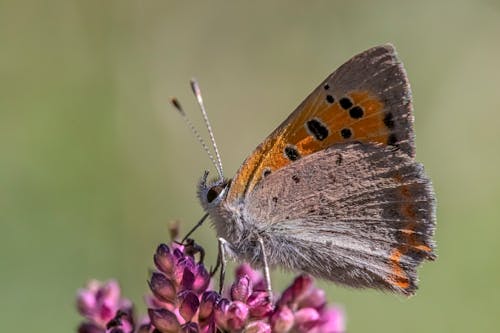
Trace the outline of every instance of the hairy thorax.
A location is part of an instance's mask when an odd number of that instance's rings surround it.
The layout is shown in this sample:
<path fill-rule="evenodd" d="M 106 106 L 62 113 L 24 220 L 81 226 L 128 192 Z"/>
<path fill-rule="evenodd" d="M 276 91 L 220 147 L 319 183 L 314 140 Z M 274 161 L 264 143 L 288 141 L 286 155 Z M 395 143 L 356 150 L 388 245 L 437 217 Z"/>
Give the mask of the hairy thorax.
<path fill-rule="evenodd" d="M 223 203 L 209 211 L 212 222 L 215 227 L 218 237 L 222 238 L 227 242 L 225 248 L 229 256 L 238 261 L 247 261 L 254 265 L 261 266 L 260 262 L 262 257 L 261 250 L 258 241 L 259 237 L 266 238 L 266 235 L 259 231 L 255 226 L 254 221 L 249 221 L 244 219 L 243 204 L 238 204 L 234 205 L 226 203 Z"/>

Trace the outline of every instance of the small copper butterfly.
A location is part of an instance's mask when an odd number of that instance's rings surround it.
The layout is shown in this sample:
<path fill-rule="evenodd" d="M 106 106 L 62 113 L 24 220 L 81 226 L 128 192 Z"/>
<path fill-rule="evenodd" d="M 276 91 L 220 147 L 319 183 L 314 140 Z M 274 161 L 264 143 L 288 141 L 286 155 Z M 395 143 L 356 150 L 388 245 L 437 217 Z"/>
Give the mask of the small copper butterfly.
<path fill-rule="evenodd" d="M 222 253 L 264 268 L 268 278 L 268 266 L 278 266 L 289 270 L 307 272 L 314 276 L 352 287 L 369 287 L 411 295 L 417 288 L 417 267 L 422 261 L 435 259 L 433 236 L 435 228 L 435 199 L 432 186 L 420 163 L 415 161 L 415 151 L 411 93 L 406 73 L 392 45 L 388 44 L 369 49 L 353 57 L 324 80 L 297 108 L 285 121 L 264 140 L 244 162 L 232 180 L 224 179 L 219 157 L 219 178 L 207 183 L 207 172 L 202 179 L 198 191 L 202 205 L 212 220 L 219 238 Z M 193 88 L 202 107 L 201 95 Z"/>

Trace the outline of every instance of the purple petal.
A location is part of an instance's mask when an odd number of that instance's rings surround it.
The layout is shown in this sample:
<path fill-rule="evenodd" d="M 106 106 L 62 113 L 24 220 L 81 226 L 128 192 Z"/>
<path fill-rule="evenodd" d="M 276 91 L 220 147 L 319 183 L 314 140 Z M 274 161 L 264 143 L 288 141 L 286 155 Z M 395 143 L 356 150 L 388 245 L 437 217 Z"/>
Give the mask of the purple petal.
<path fill-rule="evenodd" d="M 176 260 L 174 256 L 170 251 L 169 247 L 165 244 L 160 244 L 157 249 L 155 254 L 153 258 L 156 266 L 160 271 L 165 273 L 170 274 L 173 272 Z"/>
<path fill-rule="evenodd" d="M 97 325 L 93 323 L 87 322 L 83 323 L 78 327 L 78 333 L 105 333 L 106 330 L 104 328 Z"/>
<path fill-rule="evenodd" d="M 110 280 L 106 282 L 105 282 L 103 286 L 100 289 L 98 293 L 101 292 L 103 297 L 110 300 L 117 301 L 120 297 L 121 290 L 120 289 L 118 282 L 115 280 Z"/>
<path fill-rule="evenodd" d="M 247 300 L 247 304 L 249 308 L 250 312 L 250 317 L 258 319 L 262 319 L 268 316 L 272 312 L 273 308 L 273 304 L 269 300 L 269 296 L 267 292 L 261 291 L 256 291 L 258 292 L 253 292 Z"/>
<path fill-rule="evenodd" d="M 149 323 L 144 323 L 138 326 L 137 333 L 150 333 L 152 330 L 152 325 L 148 322 Z"/>
<path fill-rule="evenodd" d="M 188 290 L 192 289 L 195 280 L 195 276 L 189 267 L 185 267 L 184 270 L 182 277 L 181 284 L 181 290 Z"/>
<path fill-rule="evenodd" d="M 254 321 L 246 326 L 245 329 L 245 333 L 271 333 L 271 329 L 270 325 L 262 321 Z"/>
<path fill-rule="evenodd" d="M 178 259 L 174 269 L 173 277 L 177 285 L 181 285 L 183 283 L 184 276 L 186 271 L 189 271 L 191 276 L 191 280 L 194 281 L 194 275 L 195 263 L 193 258 L 186 256 L 185 255 L 181 253 L 182 257 Z M 176 250 L 175 248 L 174 252 L 178 252 Z M 185 284 L 187 282 L 185 281 L 184 281 Z M 189 286 L 189 290 L 190 288 L 191 286 Z M 191 284 L 192 285 L 192 281 Z"/>
<path fill-rule="evenodd" d="M 227 320 L 227 324 L 229 329 L 237 331 L 243 329 L 248 318 L 249 312 L 248 306 L 244 303 L 237 301 L 233 301 L 229 306 L 227 312 L 228 319 Z"/>
<path fill-rule="evenodd" d="M 200 322 L 200 332 L 203 333 L 214 333 L 216 332 L 216 328 L 215 323 L 213 320 L 207 323 L 202 325 Z"/>
<path fill-rule="evenodd" d="M 343 310 L 337 307 L 332 307 L 327 310 L 323 313 L 322 313 L 320 321 L 322 322 L 321 326 L 318 332 L 325 332 L 340 333 L 345 332 L 345 316 Z"/>
<path fill-rule="evenodd" d="M 160 301 L 167 302 L 175 302 L 176 294 L 176 289 L 171 280 L 168 279 L 165 275 L 161 273 L 156 272 L 151 275 L 151 281 L 148 282 L 150 288 L 153 293 Z"/>
<path fill-rule="evenodd" d="M 148 295 L 145 295 L 144 299 L 146 304 L 146 307 L 151 308 L 165 308 L 172 311 L 174 308 L 174 304 L 175 303 L 162 301 L 152 294 Z"/>
<path fill-rule="evenodd" d="M 289 305 L 295 304 L 301 301 L 304 295 L 306 295 L 309 290 L 312 286 L 313 280 L 311 276 L 303 274 L 297 277 L 296 277 L 292 284 L 284 291 L 278 303 L 279 306 L 285 305 Z"/>
<path fill-rule="evenodd" d="M 99 304 L 103 304 L 112 310 L 113 314 L 111 315 L 114 316 L 114 313 L 118 307 L 118 304 L 120 300 L 120 288 L 118 283 L 114 280 L 109 280 L 101 285 L 97 291 L 95 295 L 96 301 Z"/>
<path fill-rule="evenodd" d="M 312 308 L 304 308 L 299 310 L 294 313 L 295 327 L 300 332 L 308 332 L 310 329 L 319 324 L 320 316 L 316 309 Z"/>
<path fill-rule="evenodd" d="M 215 304 L 214 312 L 215 320 L 218 327 L 222 329 L 227 329 L 228 312 L 227 311 L 231 302 L 228 299 L 222 298 Z"/>
<path fill-rule="evenodd" d="M 204 292 L 207 288 L 210 282 L 210 275 L 206 269 L 203 264 L 199 264 L 196 266 L 195 273 L 195 279 L 192 287 L 195 292 L 200 293 Z"/>
<path fill-rule="evenodd" d="M 179 294 L 180 305 L 179 308 L 179 313 L 186 322 L 190 322 L 193 317 L 198 309 L 200 303 L 197 296 L 193 292 L 189 291 L 184 291 Z"/>
<path fill-rule="evenodd" d="M 197 324 L 192 322 L 185 323 L 187 324 L 182 325 L 180 332 L 185 333 L 199 333 L 199 328 Z"/>
<path fill-rule="evenodd" d="M 133 312 L 131 307 L 127 309 L 122 309 L 117 312 L 113 319 L 109 321 L 106 325 L 108 332 L 133 333 L 134 329 L 134 317 Z"/>
<path fill-rule="evenodd" d="M 88 317 L 95 313 L 96 304 L 95 293 L 86 289 L 80 289 L 77 293 L 77 308 L 81 315 Z"/>
<path fill-rule="evenodd" d="M 311 288 L 309 293 L 302 298 L 298 305 L 299 308 L 310 307 L 314 308 L 318 310 L 324 309 L 327 303 L 325 294 L 324 290 L 317 288 Z"/>
<path fill-rule="evenodd" d="M 128 321 L 124 321 L 121 325 L 109 328 L 107 331 L 109 333 L 115 332 L 118 333 L 132 333 L 134 332 L 134 328 L 132 324 Z"/>
<path fill-rule="evenodd" d="M 88 283 L 86 288 L 79 290 L 77 297 L 77 307 L 80 313 L 98 326 L 103 328 L 107 322 L 113 319 L 118 309 L 127 309 L 132 307 L 130 300 L 120 298 L 120 288 L 117 282 L 113 280 L 108 281 L 103 283 L 96 280 L 93 280 Z"/>
<path fill-rule="evenodd" d="M 243 275 L 242 277 L 238 278 L 236 282 L 232 284 L 230 292 L 231 297 L 233 301 L 240 301 L 245 303 L 252 292 L 252 283 L 249 276 L 247 275 Z"/>
<path fill-rule="evenodd" d="M 293 327 L 294 323 L 294 317 L 293 313 L 287 306 L 283 306 L 283 307 L 279 309 L 272 315 L 271 319 L 272 331 L 278 333 L 282 333 L 287 332 Z"/>
<path fill-rule="evenodd" d="M 238 266 L 235 273 L 236 277 L 236 279 L 238 279 L 246 275 L 248 276 L 254 285 L 258 284 L 258 283 L 263 281 L 263 279 L 262 274 L 261 274 L 257 271 L 252 269 L 250 265 L 245 263 Z"/>
<path fill-rule="evenodd" d="M 219 300 L 220 296 L 217 292 L 213 291 L 207 291 L 203 293 L 200 304 L 199 311 L 199 320 L 202 321 L 206 318 L 208 318 L 213 312 L 216 302 Z"/>
<path fill-rule="evenodd" d="M 93 318 L 98 322 L 101 322 L 106 323 L 114 317 L 116 312 L 116 308 L 112 305 L 103 304 L 99 307 L 99 311 L 97 314 L 97 318 Z"/>
<path fill-rule="evenodd" d="M 153 324 L 156 329 L 163 333 L 174 333 L 179 332 L 180 324 L 175 314 L 165 309 L 148 309 L 148 313 L 152 324 Z"/>
<path fill-rule="evenodd" d="M 173 249 L 173 254 L 175 258 L 179 260 L 180 259 L 184 257 L 184 254 L 181 249 L 178 248 L 180 247 L 177 247 Z"/>

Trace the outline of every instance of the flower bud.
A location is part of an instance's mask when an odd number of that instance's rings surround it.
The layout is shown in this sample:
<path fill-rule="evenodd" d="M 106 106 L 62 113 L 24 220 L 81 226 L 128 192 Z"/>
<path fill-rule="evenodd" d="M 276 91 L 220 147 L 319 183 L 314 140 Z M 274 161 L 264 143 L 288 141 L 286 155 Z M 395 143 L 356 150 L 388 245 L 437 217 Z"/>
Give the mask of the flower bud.
<path fill-rule="evenodd" d="M 249 307 L 250 313 L 250 317 L 257 319 L 262 319 L 268 316 L 272 312 L 273 308 L 273 304 L 270 302 L 268 293 L 263 291 L 256 291 L 251 294 L 248 298 L 246 302 Z"/>
<path fill-rule="evenodd" d="M 227 329 L 227 325 L 228 315 L 227 311 L 231 302 L 228 299 L 222 298 L 215 304 L 214 312 L 215 318 L 216 323 L 219 328 L 224 330 Z"/>
<path fill-rule="evenodd" d="M 191 291 L 183 291 L 178 296 L 180 303 L 179 309 L 179 313 L 186 322 L 190 322 L 198 309 L 200 303 L 197 296 Z"/>
<path fill-rule="evenodd" d="M 271 327 L 267 323 L 260 321 L 254 321 L 246 326 L 245 329 L 245 333 L 271 333 Z"/>
<path fill-rule="evenodd" d="M 204 292 L 208 287 L 210 282 L 210 275 L 206 269 L 203 264 L 197 264 L 195 270 L 195 277 L 193 283 L 192 288 L 195 292 L 200 293 Z"/>
<path fill-rule="evenodd" d="M 299 331 L 303 332 L 301 331 L 307 332 L 307 331 L 315 326 L 320 318 L 320 316 L 316 309 L 312 308 L 304 308 L 297 310 L 294 315 L 295 325 Z"/>
<path fill-rule="evenodd" d="M 233 301 L 237 301 L 246 302 L 249 296 L 251 295 L 252 291 L 252 283 L 248 275 L 243 275 L 242 277 L 238 278 L 236 282 L 232 284 L 230 294 L 231 294 L 231 298 Z"/>
<path fill-rule="evenodd" d="M 288 287 L 283 293 L 279 302 L 278 306 L 296 304 L 302 300 L 312 286 L 314 280 L 309 275 L 303 274 L 297 277 L 296 277 L 291 286 Z"/>
<path fill-rule="evenodd" d="M 175 333 L 179 332 L 180 328 L 180 324 L 175 314 L 167 310 L 162 308 L 163 309 L 148 309 L 148 313 L 152 324 L 154 325 L 154 327 L 162 333 Z"/>
<path fill-rule="evenodd" d="M 229 329 L 232 330 L 238 331 L 243 329 L 248 318 L 249 312 L 248 306 L 244 302 L 234 301 L 229 306 L 227 312 L 227 324 Z"/>
<path fill-rule="evenodd" d="M 161 301 L 165 302 L 169 302 L 171 303 L 175 302 L 176 294 L 176 289 L 171 280 L 168 279 L 165 275 L 161 273 L 156 272 L 151 275 L 151 281 L 149 281 L 149 286 L 154 295 Z"/>
<path fill-rule="evenodd" d="M 300 308 L 311 307 L 316 309 L 318 310 L 323 309 L 326 305 L 327 303 L 325 294 L 324 290 L 323 290 L 316 288 L 311 288 L 310 290 L 305 297 L 304 296 L 297 306 Z"/>
<path fill-rule="evenodd" d="M 280 308 L 272 315 L 271 320 L 272 332 L 279 333 L 284 333 L 289 331 L 293 327 L 294 323 L 294 317 L 293 313 L 286 305 Z"/>
<path fill-rule="evenodd" d="M 174 269 L 176 261 L 174 255 L 170 251 L 169 247 L 165 244 L 160 244 L 157 248 L 156 252 L 153 258 L 155 265 L 160 271 L 167 274 L 171 274 Z"/>
<path fill-rule="evenodd" d="M 218 293 L 214 291 L 207 291 L 203 293 L 200 304 L 199 309 L 199 318 L 200 322 L 207 318 L 213 313 L 216 302 L 218 301 L 220 297 Z"/>
<path fill-rule="evenodd" d="M 185 323 L 187 324 L 182 325 L 180 332 L 183 333 L 199 333 L 199 328 L 197 324 L 192 322 Z"/>
<path fill-rule="evenodd" d="M 343 310 L 337 307 L 332 307 L 323 312 L 321 318 L 322 324 L 318 331 L 319 332 L 329 331 L 331 332 L 340 333 L 345 332 L 345 316 Z"/>
<path fill-rule="evenodd" d="M 78 327 L 78 333 L 105 333 L 105 329 L 93 323 L 87 322 L 83 323 Z"/>

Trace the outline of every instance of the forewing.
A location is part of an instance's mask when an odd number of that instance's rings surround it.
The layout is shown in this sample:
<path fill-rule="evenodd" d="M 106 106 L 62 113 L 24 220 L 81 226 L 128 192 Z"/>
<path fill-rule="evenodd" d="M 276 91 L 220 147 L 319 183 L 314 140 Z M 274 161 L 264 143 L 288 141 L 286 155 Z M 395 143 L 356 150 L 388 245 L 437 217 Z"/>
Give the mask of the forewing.
<path fill-rule="evenodd" d="M 412 107 L 410 89 L 404 68 L 397 58 L 393 45 L 383 45 L 368 50 L 352 58 L 338 69 L 319 85 L 275 131 L 247 158 L 233 180 L 228 197 L 229 202 L 246 196 L 263 177 L 284 167 L 299 159 L 338 143 L 349 142 L 369 142 L 397 146 L 409 156 L 414 156 Z"/>
<path fill-rule="evenodd" d="M 269 262 L 295 270 L 302 270 L 317 276 L 355 287 L 368 287 L 393 290 L 410 295 L 415 291 L 417 283 L 416 267 L 425 259 L 434 259 L 432 238 L 435 226 L 435 205 L 434 196 L 430 182 L 423 172 L 422 166 L 400 150 L 376 144 L 345 143 L 335 145 L 327 149 L 302 158 L 289 166 L 269 175 L 264 181 L 260 182 L 248 196 L 244 208 L 244 220 L 255 228 L 267 243 Z"/>

